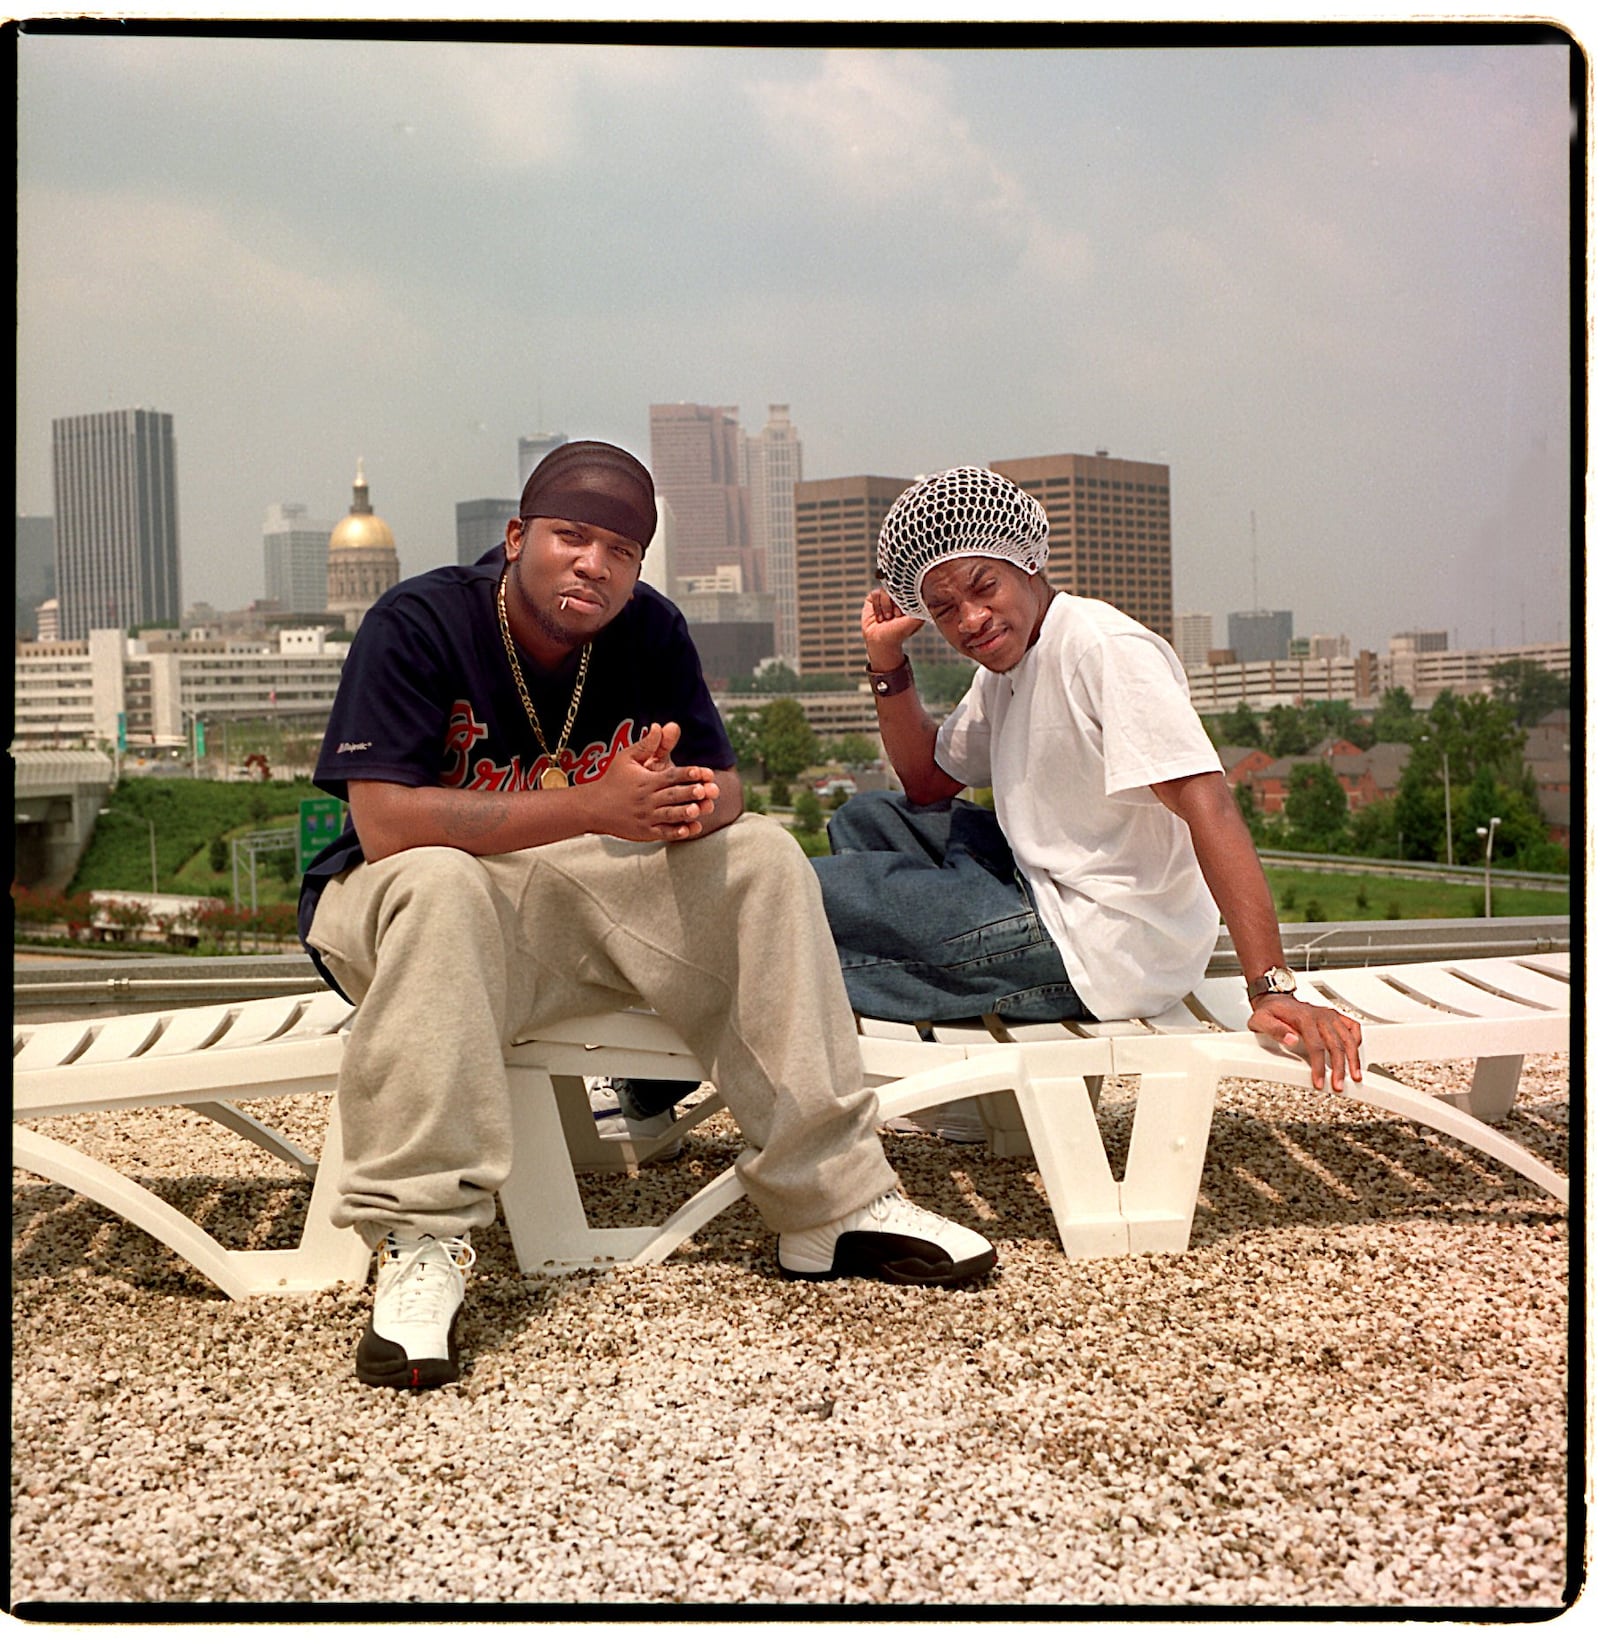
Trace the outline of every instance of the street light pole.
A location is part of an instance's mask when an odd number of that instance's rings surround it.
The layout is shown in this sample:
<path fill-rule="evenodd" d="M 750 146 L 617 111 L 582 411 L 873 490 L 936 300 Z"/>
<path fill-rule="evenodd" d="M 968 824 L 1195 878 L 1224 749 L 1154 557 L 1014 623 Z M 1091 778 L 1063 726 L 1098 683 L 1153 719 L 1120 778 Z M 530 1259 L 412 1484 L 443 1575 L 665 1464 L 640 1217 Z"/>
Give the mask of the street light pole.
<path fill-rule="evenodd" d="M 1491 864 L 1495 830 L 1501 820 L 1498 816 L 1492 816 L 1487 827 L 1477 827 L 1476 832 L 1479 837 L 1486 839 L 1484 863 L 1484 915 L 1486 919 L 1492 916 Z"/>
<path fill-rule="evenodd" d="M 1453 867 L 1453 830 L 1451 804 L 1451 789 L 1448 751 L 1441 749 L 1443 768 L 1446 833 L 1447 865 Z"/>

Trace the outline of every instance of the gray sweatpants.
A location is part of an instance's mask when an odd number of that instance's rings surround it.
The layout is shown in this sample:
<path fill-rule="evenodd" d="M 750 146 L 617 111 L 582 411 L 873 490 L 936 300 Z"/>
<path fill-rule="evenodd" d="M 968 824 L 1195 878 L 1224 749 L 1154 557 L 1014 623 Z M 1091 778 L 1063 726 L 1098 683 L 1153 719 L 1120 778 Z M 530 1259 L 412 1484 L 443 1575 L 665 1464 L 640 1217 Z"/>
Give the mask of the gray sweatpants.
<path fill-rule="evenodd" d="M 748 1144 L 736 1166 L 745 1189 L 771 1229 L 803 1230 L 861 1207 L 895 1184 L 876 1134 L 877 1096 L 866 1084 L 854 1025 L 812 868 L 786 830 L 748 814 L 702 840 L 643 845 L 595 835 L 486 858 L 445 847 L 414 848 L 349 871 L 325 887 L 309 937 L 346 993 L 359 1003 L 338 1082 L 345 1166 L 333 1219 L 376 1244 L 389 1228 L 449 1236 L 494 1220 L 494 1194 L 511 1169 L 511 1133 L 504 1049 L 565 1018 L 643 1002 L 676 1028 L 724 1097 Z"/>

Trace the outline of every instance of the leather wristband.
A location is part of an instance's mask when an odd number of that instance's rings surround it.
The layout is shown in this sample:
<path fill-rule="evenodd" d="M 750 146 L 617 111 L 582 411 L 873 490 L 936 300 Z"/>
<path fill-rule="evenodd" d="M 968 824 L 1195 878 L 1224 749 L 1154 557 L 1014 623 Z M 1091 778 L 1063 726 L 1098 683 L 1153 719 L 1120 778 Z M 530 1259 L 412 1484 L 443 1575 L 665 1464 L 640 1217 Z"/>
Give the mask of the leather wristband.
<path fill-rule="evenodd" d="M 913 674 L 909 658 L 903 658 L 902 662 L 894 669 L 882 672 L 873 670 L 869 661 L 865 670 L 875 697 L 884 698 L 896 695 L 910 688 L 913 683 Z"/>

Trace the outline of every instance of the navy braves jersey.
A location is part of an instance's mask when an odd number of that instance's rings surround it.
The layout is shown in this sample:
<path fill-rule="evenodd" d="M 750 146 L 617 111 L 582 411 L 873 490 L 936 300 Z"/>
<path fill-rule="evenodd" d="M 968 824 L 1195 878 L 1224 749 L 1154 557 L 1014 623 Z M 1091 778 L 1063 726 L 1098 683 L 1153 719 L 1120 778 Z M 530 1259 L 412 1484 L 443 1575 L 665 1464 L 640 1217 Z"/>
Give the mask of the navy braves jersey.
<path fill-rule="evenodd" d="M 510 791 L 535 787 L 550 761 L 530 725 L 506 656 L 496 608 L 496 587 L 504 562 L 502 544 L 471 566 L 447 565 L 403 581 L 380 597 L 364 617 L 346 659 L 315 773 L 315 784 L 344 801 L 350 781 L 375 780 L 408 785 Z M 575 785 L 599 778 L 619 750 L 642 737 L 652 723 L 678 722 L 683 733 L 673 755 L 675 763 L 730 770 L 736 761 L 682 615 L 663 595 L 641 582 L 628 603 L 595 638 L 577 716 L 557 761 Z M 519 660 L 548 749 L 555 750 L 569 710 L 579 663 L 576 651 L 559 673 L 546 675 L 519 649 Z M 299 935 L 307 937 L 323 883 L 365 859 L 347 813 L 345 831 L 314 858 L 305 875 L 299 905 Z"/>

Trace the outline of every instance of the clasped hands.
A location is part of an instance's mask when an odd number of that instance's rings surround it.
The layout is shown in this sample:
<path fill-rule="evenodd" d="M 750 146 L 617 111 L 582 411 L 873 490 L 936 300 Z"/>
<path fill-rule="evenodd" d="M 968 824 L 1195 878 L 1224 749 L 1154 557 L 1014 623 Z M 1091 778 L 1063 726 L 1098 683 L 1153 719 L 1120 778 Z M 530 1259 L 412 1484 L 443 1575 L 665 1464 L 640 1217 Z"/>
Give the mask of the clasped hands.
<path fill-rule="evenodd" d="M 596 785 L 596 797 L 603 797 L 607 812 L 607 831 L 620 838 L 641 842 L 688 840 L 701 834 L 720 794 L 714 771 L 704 767 L 678 767 L 670 758 L 683 733 L 678 723 L 652 724 L 640 739 L 617 752 Z"/>

